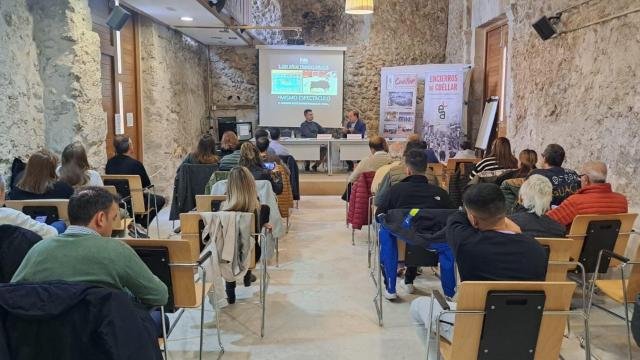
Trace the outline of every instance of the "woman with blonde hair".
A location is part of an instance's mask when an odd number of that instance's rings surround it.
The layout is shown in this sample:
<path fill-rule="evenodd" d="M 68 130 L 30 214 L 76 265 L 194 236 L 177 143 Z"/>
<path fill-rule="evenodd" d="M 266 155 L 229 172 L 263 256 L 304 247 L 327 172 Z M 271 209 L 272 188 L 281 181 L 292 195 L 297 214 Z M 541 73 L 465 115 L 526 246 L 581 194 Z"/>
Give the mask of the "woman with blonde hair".
<path fill-rule="evenodd" d="M 268 229 L 272 229 L 268 223 L 270 212 L 268 206 L 261 206 L 257 193 L 255 181 L 252 174 L 246 167 L 239 166 L 232 169 L 227 180 L 227 199 L 221 206 L 221 210 L 225 211 L 248 212 L 256 214 L 256 228 L 259 232 L 262 227 Z M 229 304 L 234 304 L 236 299 L 235 295 L 236 281 L 232 282 L 225 282 L 225 290 Z M 256 279 L 249 269 L 244 277 L 243 282 L 245 287 L 249 287 Z M 261 253 L 261 249 L 256 238 L 255 247 L 255 256 L 256 262 L 260 259 Z"/>
<path fill-rule="evenodd" d="M 61 161 L 61 166 L 58 167 L 56 171 L 60 178 L 60 180 L 75 188 L 86 186 L 102 186 L 104 185 L 101 177 L 97 171 L 91 169 L 89 165 L 85 148 L 80 142 L 75 142 L 66 146 L 62 152 Z"/>
<path fill-rule="evenodd" d="M 283 183 L 281 178 L 278 179 L 274 173 L 270 169 L 266 169 L 259 152 L 256 146 L 253 143 L 247 142 L 240 147 L 240 156 L 238 164 L 247 168 L 253 176 L 255 180 L 265 180 L 270 182 L 273 190 L 276 195 L 280 195 L 283 190 Z"/>
<path fill-rule="evenodd" d="M 550 209 L 552 197 L 552 187 L 551 183 L 546 177 L 539 175 L 531 175 L 522 185 L 519 192 L 520 202 L 515 211 L 509 218 L 520 227 L 523 233 L 536 237 L 564 237 L 566 233 L 566 228 L 544 214 Z"/>
<path fill-rule="evenodd" d="M 72 187 L 66 183 L 58 180 L 56 172 L 58 161 L 57 157 L 49 151 L 44 149 L 34 153 L 29 157 L 23 177 L 11 190 L 8 197 L 13 200 L 48 199 L 69 199 L 74 191 Z"/>
<path fill-rule="evenodd" d="M 511 213 L 518 198 L 518 193 L 521 186 L 524 182 L 531 171 L 536 169 L 536 164 L 538 159 L 537 154 L 534 150 L 528 149 L 520 151 L 519 158 L 519 168 L 515 170 L 506 173 L 498 177 L 495 183 L 499 185 L 505 197 L 506 202 L 506 206 L 508 213 Z"/>

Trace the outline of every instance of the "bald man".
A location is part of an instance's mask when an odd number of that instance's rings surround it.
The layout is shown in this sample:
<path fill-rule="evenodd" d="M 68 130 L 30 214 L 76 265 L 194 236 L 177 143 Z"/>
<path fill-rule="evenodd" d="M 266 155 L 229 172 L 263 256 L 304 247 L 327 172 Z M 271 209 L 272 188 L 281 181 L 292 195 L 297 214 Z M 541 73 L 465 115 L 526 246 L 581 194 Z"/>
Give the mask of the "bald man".
<path fill-rule="evenodd" d="M 392 160 L 388 153 L 388 148 L 385 139 L 379 136 L 374 136 L 369 139 L 369 148 L 372 154 L 361 161 L 360 161 L 349 177 L 349 182 L 351 183 L 355 182 L 362 173 L 367 172 L 376 171 L 381 167 L 392 162 Z"/>
<path fill-rule="evenodd" d="M 561 205 L 553 209 L 547 213 L 549 217 L 564 225 L 570 225 L 575 217 L 579 215 L 599 215 L 625 213 L 628 212 L 628 204 L 627 199 L 624 195 L 612 191 L 611 184 L 606 182 L 607 176 L 607 168 L 606 164 L 600 161 L 589 161 L 583 165 L 581 172 L 579 176 L 581 184 L 581 189 L 564 200 Z"/>

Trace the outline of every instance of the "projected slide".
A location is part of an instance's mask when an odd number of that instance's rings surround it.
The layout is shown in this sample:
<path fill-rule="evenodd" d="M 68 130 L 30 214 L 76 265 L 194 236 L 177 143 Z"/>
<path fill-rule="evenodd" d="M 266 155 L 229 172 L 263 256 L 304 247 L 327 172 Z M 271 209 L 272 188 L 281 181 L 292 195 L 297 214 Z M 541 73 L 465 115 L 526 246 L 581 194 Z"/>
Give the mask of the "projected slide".
<path fill-rule="evenodd" d="M 306 109 L 313 109 L 317 122 L 326 127 L 341 127 L 343 92 L 342 86 L 343 78 L 343 56 L 344 52 L 340 50 L 306 49 L 269 48 L 260 50 L 260 79 L 260 124 L 264 126 L 278 126 L 297 127 L 303 119 L 302 112 Z"/>

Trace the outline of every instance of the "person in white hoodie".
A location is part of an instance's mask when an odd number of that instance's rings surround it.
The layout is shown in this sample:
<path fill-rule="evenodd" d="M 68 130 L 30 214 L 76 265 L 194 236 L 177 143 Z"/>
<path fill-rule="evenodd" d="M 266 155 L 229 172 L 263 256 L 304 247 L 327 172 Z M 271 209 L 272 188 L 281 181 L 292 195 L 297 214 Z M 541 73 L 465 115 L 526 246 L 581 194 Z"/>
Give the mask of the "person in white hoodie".
<path fill-rule="evenodd" d="M 0 174 L 0 225 L 12 225 L 32 231 L 43 238 L 57 236 L 58 232 L 55 228 L 46 224 L 34 220 L 29 216 L 15 209 L 4 207 L 5 203 L 5 199 L 6 187 L 4 178 Z"/>

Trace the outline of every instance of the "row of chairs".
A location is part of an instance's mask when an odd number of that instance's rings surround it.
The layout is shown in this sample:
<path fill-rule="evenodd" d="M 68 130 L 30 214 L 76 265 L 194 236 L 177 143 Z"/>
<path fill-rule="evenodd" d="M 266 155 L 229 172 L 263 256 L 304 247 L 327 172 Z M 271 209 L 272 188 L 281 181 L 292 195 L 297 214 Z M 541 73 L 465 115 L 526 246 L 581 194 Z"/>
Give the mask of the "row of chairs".
<path fill-rule="evenodd" d="M 447 359 L 468 359 L 470 354 L 478 354 L 478 359 L 503 359 L 505 351 L 523 351 L 517 358 L 547 359 L 558 358 L 565 322 L 568 326 L 567 316 L 581 316 L 585 323 L 585 335 L 582 339 L 587 359 L 590 359 L 589 316 L 592 306 L 599 306 L 593 302 L 595 289 L 600 289 L 601 293 L 624 306 L 624 317 L 602 307 L 606 311 L 624 320 L 626 325 L 629 356 L 631 356 L 631 340 L 628 304 L 633 301 L 640 290 L 640 267 L 635 267 L 628 278 L 624 277 L 625 266 L 639 263 L 618 254 L 624 254 L 637 214 L 619 214 L 615 215 L 579 215 L 574 221 L 568 236 L 560 239 L 542 238 L 536 239 L 548 250 L 549 260 L 545 282 L 464 282 L 458 285 L 457 309 L 452 311 L 437 290 L 433 292 L 432 301 L 438 301 L 447 314 L 457 314 L 453 341 L 449 342 L 438 335 L 438 358 L 442 355 Z M 374 238 L 374 268 L 370 273 L 376 289 L 374 300 L 379 326 L 383 325 L 382 269 L 379 264 L 379 237 Z M 535 298 L 528 297 L 534 291 L 546 298 L 541 317 L 532 323 L 514 321 L 518 315 L 524 318 L 531 316 L 532 310 L 523 306 L 515 313 L 508 305 L 518 305 L 535 304 Z M 569 307 L 577 283 L 566 281 L 576 273 L 580 275 L 576 281 L 581 288 L 582 309 L 571 311 Z M 497 333 L 502 335 L 526 332 L 529 325 L 529 338 L 522 338 L 518 344 L 511 335 L 509 344 L 490 343 Z M 609 268 L 620 268 L 621 280 L 599 280 L 597 275 L 607 273 Z M 498 311 L 490 311 L 486 304 L 493 304 L 502 302 L 503 318 Z M 526 352 L 533 349 L 534 356 L 528 357 Z M 634 258 L 640 260 L 640 248 Z M 591 280 L 587 281 L 587 274 L 593 274 Z M 528 343 L 531 349 L 525 349 Z"/>

